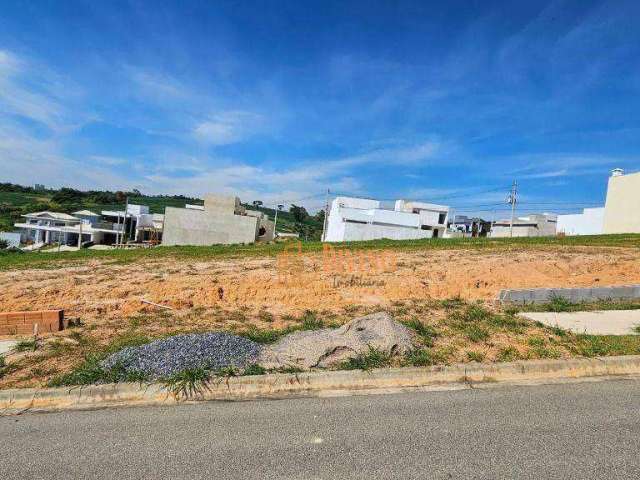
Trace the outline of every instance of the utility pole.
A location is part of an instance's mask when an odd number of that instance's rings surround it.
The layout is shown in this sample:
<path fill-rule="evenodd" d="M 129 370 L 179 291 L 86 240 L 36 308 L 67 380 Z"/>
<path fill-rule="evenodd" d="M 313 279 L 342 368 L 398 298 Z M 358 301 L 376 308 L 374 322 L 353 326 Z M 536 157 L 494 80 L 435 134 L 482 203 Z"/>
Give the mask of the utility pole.
<path fill-rule="evenodd" d="M 127 217 L 129 200 L 129 196 L 126 196 L 125 208 L 124 212 L 123 227 L 123 231 L 121 237 L 121 244 L 124 244 L 124 236 L 127 232 L 126 231 L 127 227 L 126 220 L 127 222 Z"/>
<path fill-rule="evenodd" d="M 275 206 L 277 207 L 276 208 L 274 222 L 274 240 L 277 236 L 277 226 L 278 212 L 285 207 L 284 206 L 283 204 L 279 204 Z"/>
<path fill-rule="evenodd" d="M 456 230 L 455 215 L 455 209 L 451 208 L 449 212 L 450 222 L 451 222 L 451 226 L 449 228 L 446 224 L 445 227 L 445 231 L 449 229 L 453 232 L 457 231 Z"/>
<path fill-rule="evenodd" d="M 517 200 L 517 181 L 514 180 L 512 186 L 511 192 L 508 198 L 508 202 L 506 202 L 511 204 L 511 211 L 510 232 L 510 237 L 513 237 L 513 228 L 515 213 L 515 208 Z"/>
<path fill-rule="evenodd" d="M 329 199 L 330 191 L 328 188 L 327 191 L 325 205 L 325 209 L 323 223 L 323 233 L 322 231 L 321 241 L 325 241 L 326 231 L 328 219 L 329 209 Z"/>

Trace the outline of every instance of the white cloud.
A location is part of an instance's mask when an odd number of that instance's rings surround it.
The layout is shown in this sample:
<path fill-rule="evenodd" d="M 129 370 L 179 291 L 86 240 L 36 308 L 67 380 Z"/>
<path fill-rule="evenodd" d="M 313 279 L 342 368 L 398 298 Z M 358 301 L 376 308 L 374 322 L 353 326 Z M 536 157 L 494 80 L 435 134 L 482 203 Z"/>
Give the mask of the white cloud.
<path fill-rule="evenodd" d="M 211 145 L 225 145 L 239 142 L 259 132 L 263 125 L 263 120 L 262 116 L 251 112 L 237 111 L 228 111 L 219 113 L 200 123 L 194 129 L 194 135 L 200 142 Z"/>

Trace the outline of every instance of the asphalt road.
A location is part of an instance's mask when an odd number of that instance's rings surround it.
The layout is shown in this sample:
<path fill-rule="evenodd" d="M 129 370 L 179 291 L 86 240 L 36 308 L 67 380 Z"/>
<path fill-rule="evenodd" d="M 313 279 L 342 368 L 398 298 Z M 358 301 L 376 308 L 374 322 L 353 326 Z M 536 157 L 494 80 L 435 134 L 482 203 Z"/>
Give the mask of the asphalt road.
<path fill-rule="evenodd" d="M 153 479 L 203 478 L 212 479 L 325 479 L 526 478 L 545 479 L 640 478 L 640 381 L 623 380 L 615 381 L 528 387 L 503 387 L 488 389 L 335 398 L 205 404 L 27 415 L 0 418 L 0 479 L 69 479 L 73 478 L 104 479 L 146 478 Z"/>

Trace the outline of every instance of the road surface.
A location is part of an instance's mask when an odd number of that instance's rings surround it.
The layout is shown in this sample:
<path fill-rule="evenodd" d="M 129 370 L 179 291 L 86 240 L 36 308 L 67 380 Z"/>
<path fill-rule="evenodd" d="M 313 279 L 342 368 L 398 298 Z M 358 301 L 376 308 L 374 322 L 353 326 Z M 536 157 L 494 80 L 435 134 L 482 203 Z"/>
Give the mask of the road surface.
<path fill-rule="evenodd" d="M 24 415 L 0 418 L 0 479 L 70 479 L 74 478 L 105 479 L 147 478 L 152 479 L 367 479 L 528 478 L 543 479 L 640 478 L 640 381 L 620 380 L 545 386 L 530 386 L 317 399 L 319 398 L 235 403 L 209 403 L 171 407 L 125 408 L 108 410 Z"/>

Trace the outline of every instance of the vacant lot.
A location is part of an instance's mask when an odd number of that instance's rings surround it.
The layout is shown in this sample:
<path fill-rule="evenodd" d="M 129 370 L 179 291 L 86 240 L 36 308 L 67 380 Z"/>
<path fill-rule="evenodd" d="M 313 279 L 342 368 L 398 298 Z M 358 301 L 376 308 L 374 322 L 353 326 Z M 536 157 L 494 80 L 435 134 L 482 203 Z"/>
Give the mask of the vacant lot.
<path fill-rule="evenodd" d="M 442 350 L 434 358 L 444 361 L 487 360 L 518 358 L 530 354 L 529 340 L 533 335 L 538 357 L 572 355 L 570 346 L 558 344 L 549 352 L 546 337 L 561 341 L 554 333 L 538 326 L 512 322 L 515 329 L 503 329 L 507 322 L 465 310 L 480 301 L 487 312 L 503 314 L 492 302 L 501 288 L 588 286 L 640 283 L 640 250 L 633 245 L 638 239 L 626 237 L 623 246 L 558 244 L 498 243 L 477 248 L 454 242 L 451 248 L 415 245 L 406 249 L 384 244 L 346 251 L 338 247 L 330 251 L 286 249 L 288 253 L 266 246 L 245 256 L 228 249 L 215 250 L 216 254 L 206 256 L 200 250 L 183 250 L 170 257 L 171 250 L 130 254 L 116 251 L 116 255 L 72 256 L 42 253 L 33 257 L 38 268 L 28 268 L 29 255 L 20 255 L 16 266 L 6 262 L 0 273 L 0 311 L 63 308 L 77 326 L 47 339 L 38 351 L 23 354 L 0 378 L 0 387 L 38 385 L 78 364 L 89 351 L 115 350 L 120 345 L 140 343 L 165 335 L 191 331 L 226 330 L 241 332 L 290 328 L 312 317 L 320 324 L 340 324 L 357 314 L 386 309 L 406 321 L 417 320 L 440 332 L 432 347 Z M 479 319 L 475 329 L 459 322 L 465 315 Z M 142 299 L 171 308 L 163 309 L 144 303 Z M 512 346 L 515 350 L 508 355 L 499 353 Z"/>

